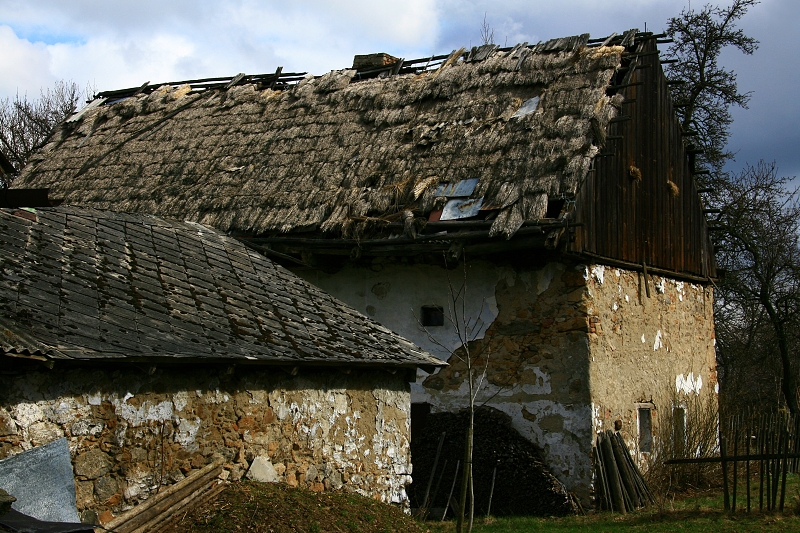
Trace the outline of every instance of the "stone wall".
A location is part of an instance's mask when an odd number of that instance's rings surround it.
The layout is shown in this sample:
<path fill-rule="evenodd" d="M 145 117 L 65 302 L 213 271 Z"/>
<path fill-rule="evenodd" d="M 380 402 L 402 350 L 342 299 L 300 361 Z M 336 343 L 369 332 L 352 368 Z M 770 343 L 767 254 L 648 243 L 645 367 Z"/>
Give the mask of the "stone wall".
<path fill-rule="evenodd" d="M 652 406 L 653 433 L 657 434 L 659 419 L 664 420 L 674 406 L 691 407 L 716 402 L 717 384 L 716 375 L 712 288 L 658 276 L 649 276 L 649 298 L 642 273 L 594 265 L 586 268 L 590 330 L 588 336 L 591 355 L 591 388 L 593 412 L 593 426 L 596 431 L 620 429 L 632 451 L 638 453 L 638 406 Z"/>
<path fill-rule="evenodd" d="M 479 390 L 478 399 L 510 415 L 515 429 L 542 448 L 549 468 L 571 490 L 588 502 L 592 473 L 591 454 L 591 403 L 589 398 L 587 289 L 584 266 L 538 260 L 527 261 L 525 266 L 475 261 L 467 263 L 466 317 L 477 325 L 471 335 L 470 349 L 479 372 L 486 366 L 488 378 Z M 463 282 L 464 272 L 461 266 L 451 270 L 432 265 L 409 265 L 376 263 L 369 267 L 347 267 L 334 274 L 296 271 L 303 277 L 449 362 L 449 366 L 432 375 L 419 375 L 411 400 L 431 404 L 433 412 L 454 411 L 469 405 L 465 365 L 448 351 L 459 346 L 458 337 L 452 325 L 422 329 L 417 320 L 420 305 L 438 305 L 448 311 L 451 285 L 458 290 Z"/>
<path fill-rule="evenodd" d="M 65 436 L 68 440 L 76 478 L 78 508 L 87 520 L 98 514 L 105 521 L 168 484 L 219 458 L 225 462 L 224 478 L 240 479 L 256 457 L 274 479 L 318 491 L 333 489 L 350 490 L 388 502 L 406 505 L 405 486 L 410 482 L 409 431 L 410 396 L 407 372 L 355 371 L 345 373 L 335 368 L 323 371 L 300 370 L 296 377 L 279 370 L 260 367 L 240 368 L 228 374 L 224 368 L 175 366 L 154 368 L 117 365 L 114 369 L 72 368 L 15 367 L 13 359 L 5 358 L 0 376 L 0 459 Z"/>
<path fill-rule="evenodd" d="M 552 261 L 528 256 L 513 263 L 468 262 L 466 318 L 479 318 L 469 346 L 478 374 L 486 367 L 487 377 L 476 399 L 510 415 L 515 429 L 542 448 L 550 470 L 585 503 L 591 503 L 593 476 L 591 451 L 596 431 L 614 428 L 617 420 L 632 450 L 636 449 L 638 403 L 654 402 L 654 416 L 678 394 L 715 394 L 715 379 L 712 289 L 651 275 L 649 299 L 640 274 L 602 266 Z M 460 345 L 452 326 L 422 328 L 417 321 L 420 305 L 438 305 L 448 309 L 449 286 L 461 287 L 463 269 L 448 270 L 434 265 L 389 263 L 377 260 L 370 266 L 348 266 L 334 274 L 306 271 L 298 274 L 451 363 L 431 376 L 420 374 L 412 393 L 412 401 L 430 403 L 433 412 L 454 411 L 469 405 L 465 365 L 456 357 L 450 357 L 449 350 Z"/>

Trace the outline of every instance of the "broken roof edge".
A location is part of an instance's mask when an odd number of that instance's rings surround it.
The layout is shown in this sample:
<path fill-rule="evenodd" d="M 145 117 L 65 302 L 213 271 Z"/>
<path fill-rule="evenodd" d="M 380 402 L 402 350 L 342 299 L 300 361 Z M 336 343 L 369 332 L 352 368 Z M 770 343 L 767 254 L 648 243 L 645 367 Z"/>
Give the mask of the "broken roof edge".
<path fill-rule="evenodd" d="M 0 356 L 39 363 L 51 368 L 56 364 L 61 365 L 128 365 L 147 364 L 155 366 L 184 365 L 188 363 L 230 367 L 270 367 L 282 369 L 304 369 L 343 368 L 361 370 L 375 369 L 389 371 L 405 369 L 409 370 L 418 368 L 430 373 L 437 368 L 449 366 L 448 363 L 433 356 L 417 362 L 380 361 L 372 360 L 325 361 L 321 360 L 310 361 L 291 359 L 262 359 L 243 356 L 235 358 L 225 357 L 198 357 L 193 354 L 173 354 L 148 356 L 88 357 L 71 357 L 55 350 L 46 353 L 24 354 L 18 351 L 8 351 L 0 348 Z M 54 353 L 59 353 L 60 357 L 54 357 Z"/>
<path fill-rule="evenodd" d="M 667 36 L 631 29 L 621 35 L 614 33 L 607 37 L 591 39 L 589 33 L 552 39 L 532 44 L 526 42 L 504 47 L 491 43 L 467 48 L 455 49 L 449 53 L 407 60 L 384 52 L 369 54 L 355 54 L 353 66 L 334 69 L 328 73 L 316 75 L 305 72 L 283 72 L 283 66 L 278 67 L 274 73 L 251 74 L 239 73 L 233 76 L 214 77 L 155 83 L 146 82 L 140 86 L 98 92 L 87 102 L 89 106 L 108 105 L 132 96 L 149 94 L 167 86 L 171 87 L 188 86 L 192 92 L 220 89 L 226 90 L 239 85 L 253 84 L 265 89 L 286 89 L 308 78 L 318 79 L 333 72 L 354 71 L 351 82 L 389 75 L 416 74 L 435 71 L 458 62 L 481 62 L 498 53 L 511 53 L 513 57 L 524 59 L 524 55 L 532 53 L 552 53 L 604 46 L 617 46 L 630 47 L 644 40 Z M 381 66 L 375 66 L 367 62 L 358 62 L 357 57 L 384 56 L 391 59 Z M 78 119 L 86 108 L 85 106 L 66 121 L 70 122 Z"/>

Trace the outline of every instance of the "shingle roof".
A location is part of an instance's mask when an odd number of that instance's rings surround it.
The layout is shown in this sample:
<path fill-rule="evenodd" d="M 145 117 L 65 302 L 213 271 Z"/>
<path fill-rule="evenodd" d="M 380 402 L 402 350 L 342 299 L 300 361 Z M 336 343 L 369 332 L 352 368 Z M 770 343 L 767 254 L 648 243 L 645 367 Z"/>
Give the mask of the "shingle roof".
<path fill-rule="evenodd" d="M 231 238 L 198 224 L 173 222 L 150 216 L 139 216 L 67 207 L 37 210 L 35 222 L 0 210 L 0 353 L 38 355 L 56 359 L 137 360 L 164 357 L 290 364 L 375 364 L 413 367 L 442 364 L 439 360 Z"/>
<path fill-rule="evenodd" d="M 587 46 L 587 35 L 510 49 L 482 48 L 466 55 L 455 54 L 436 69 L 362 80 L 356 70 L 338 70 L 320 77 L 308 76 L 294 86 L 257 83 L 201 90 L 166 85 L 148 95 L 140 94 L 93 108 L 65 127 L 14 183 L 16 187 L 50 187 L 52 196 L 68 204 L 192 220 L 226 231 L 258 233 L 314 227 L 339 235 L 355 234 L 355 227 L 374 221 L 399 221 L 405 211 L 419 217 L 442 207 L 447 198 L 435 193 L 439 184 L 478 179 L 471 197 L 496 213 L 490 235 L 512 236 L 524 222 L 544 218 L 549 199 L 573 198 L 603 142 L 608 121 L 618 114 L 622 96 L 608 91 L 626 48 L 618 45 Z M 624 38 L 633 43 L 635 30 Z"/>

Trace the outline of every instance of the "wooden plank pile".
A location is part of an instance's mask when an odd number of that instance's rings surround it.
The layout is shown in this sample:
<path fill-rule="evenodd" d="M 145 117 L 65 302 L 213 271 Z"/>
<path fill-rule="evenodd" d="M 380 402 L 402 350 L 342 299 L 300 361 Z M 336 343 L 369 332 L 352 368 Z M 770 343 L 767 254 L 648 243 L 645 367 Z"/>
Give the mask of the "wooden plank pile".
<path fill-rule="evenodd" d="M 597 499 L 602 509 L 609 510 L 623 514 L 646 506 L 655 502 L 644 479 L 631 457 L 627 447 L 620 434 L 608 430 L 598 435 L 594 450 L 595 458 Z"/>
<path fill-rule="evenodd" d="M 184 479 L 150 498 L 107 523 L 103 526 L 102 530 L 118 533 L 155 533 L 163 531 L 180 520 L 185 514 L 198 506 L 207 502 L 223 490 L 226 484 L 218 478 L 222 470 L 222 462 L 214 462 L 192 473 Z"/>

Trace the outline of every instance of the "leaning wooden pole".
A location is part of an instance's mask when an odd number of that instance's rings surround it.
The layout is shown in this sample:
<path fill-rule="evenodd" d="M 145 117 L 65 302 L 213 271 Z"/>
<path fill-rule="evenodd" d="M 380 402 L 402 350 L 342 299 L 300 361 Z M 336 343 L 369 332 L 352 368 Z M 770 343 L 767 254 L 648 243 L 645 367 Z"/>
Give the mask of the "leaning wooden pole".
<path fill-rule="evenodd" d="M 732 468 L 732 495 L 731 512 L 736 513 L 737 501 L 738 471 L 738 461 L 734 460 Z M 734 449 L 733 450 L 733 456 L 738 457 L 739 424 L 739 416 L 737 415 L 732 418 L 732 436 Z"/>
<path fill-rule="evenodd" d="M 424 496 L 420 513 L 421 518 L 424 519 L 430 506 L 430 500 L 429 502 L 430 493 L 441 453 L 446 434 L 446 432 L 442 432 L 439 440 L 435 457 L 432 469 L 430 473 Z"/>
<path fill-rule="evenodd" d="M 442 516 L 440 521 L 444 521 L 447 513 L 448 508 L 450 507 L 458 475 L 460 464 L 460 460 L 457 460 L 456 466 L 455 468 L 453 481 Z"/>
<path fill-rule="evenodd" d="M 637 492 L 635 487 L 633 478 L 629 469 L 621 447 L 614 434 L 610 432 L 606 434 L 611 441 L 612 448 L 622 484 L 630 500 L 631 510 L 641 507 Z"/>
<path fill-rule="evenodd" d="M 625 499 L 622 486 L 619 475 L 619 471 L 617 467 L 611 442 L 607 436 L 603 435 L 601 442 L 601 448 L 603 455 L 603 460 L 606 467 L 606 472 L 610 488 L 613 505 L 622 515 L 626 514 L 626 510 Z"/>

